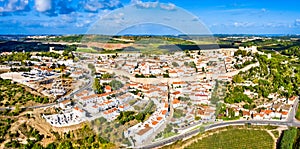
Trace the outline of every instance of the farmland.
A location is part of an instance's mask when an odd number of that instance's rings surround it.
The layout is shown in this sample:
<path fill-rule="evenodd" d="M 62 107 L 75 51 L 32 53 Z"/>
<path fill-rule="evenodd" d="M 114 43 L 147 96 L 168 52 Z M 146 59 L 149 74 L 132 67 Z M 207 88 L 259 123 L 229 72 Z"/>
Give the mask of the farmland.
<path fill-rule="evenodd" d="M 186 149 L 203 148 L 209 148 L 214 149 L 221 148 L 226 149 L 226 148 L 230 149 L 249 148 L 273 148 L 273 141 L 272 137 L 265 131 L 263 130 L 259 130 L 239 129 L 234 128 L 228 130 L 217 133 L 204 138 L 186 147 Z M 260 139 L 263 138 L 265 139 Z"/>

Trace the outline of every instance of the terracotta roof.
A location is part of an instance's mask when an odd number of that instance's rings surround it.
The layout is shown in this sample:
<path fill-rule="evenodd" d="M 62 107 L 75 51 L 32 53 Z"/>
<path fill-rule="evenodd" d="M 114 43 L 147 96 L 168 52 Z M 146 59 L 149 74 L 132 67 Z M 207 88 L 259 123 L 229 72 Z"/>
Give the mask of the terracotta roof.
<path fill-rule="evenodd" d="M 156 121 L 152 121 L 152 125 L 155 125 L 159 122 Z"/>
<path fill-rule="evenodd" d="M 173 94 L 177 95 L 180 94 L 180 91 L 176 91 L 171 94 Z"/>
<path fill-rule="evenodd" d="M 166 108 L 168 108 L 168 103 L 166 102 L 164 106 Z"/>
<path fill-rule="evenodd" d="M 105 87 L 106 90 L 111 90 L 111 86 L 107 85 Z"/>
<path fill-rule="evenodd" d="M 180 103 L 180 99 L 179 101 L 177 98 L 175 98 L 172 103 L 175 104 L 179 104 Z"/>
<path fill-rule="evenodd" d="M 162 120 L 162 117 L 157 117 L 158 122 L 159 121 Z"/>
<path fill-rule="evenodd" d="M 94 94 L 80 98 L 83 100 L 89 100 L 89 99 L 97 97 L 97 94 Z"/>
<path fill-rule="evenodd" d="M 167 110 L 163 110 L 162 113 L 164 116 L 167 112 Z"/>
<path fill-rule="evenodd" d="M 74 110 L 81 112 L 85 112 L 83 110 L 76 106 L 75 108 L 74 106 Z"/>
<path fill-rule="evenodd" d="M 147 127 L 145 128 L 140 130 L 137 134 L 141 136 L 142 135 L 146 133 L 147 132 L 153 128 L 151 127 Z"/>
<path fill-rule="evenodd" d="M 288 99 L 291 101 L 294 101 L 297 97 L 298 96 L 294 96 Z"/>
<path fill-rule="evenodd" d="M 268 115 L 274 111 L 270 110 L 265 110 L 265 114 L 269 114 Z"/>
<path fill-rule="evenodd" d="M 72 101 L 68 100 L 65 100 L 60 103 L 65 104 L 66 104 Z"/>
<path fill-rule="evenodd" d="M 187 84 L 183 81 L 179 81 L 181 82 L 174 82 L 171 84 Z"/>
<path fill-rule="evenodd" d="M 280 112 L 283 114 L 281 115 L 288 115 L 288 112 L 284 111 Z"/>
<path fill-rule="evenodd" d="M 83 91 L 74 95 L 78 96 L 77 97 L 83 96 L 84 94 L 88 94 L 88 92 L 89 91 L 85 90 Z"/>

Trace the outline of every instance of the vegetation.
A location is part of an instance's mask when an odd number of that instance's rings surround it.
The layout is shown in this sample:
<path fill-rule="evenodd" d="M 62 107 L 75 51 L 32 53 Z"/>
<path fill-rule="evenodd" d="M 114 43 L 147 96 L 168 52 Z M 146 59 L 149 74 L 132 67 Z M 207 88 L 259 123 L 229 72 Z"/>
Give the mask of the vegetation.
<path fill-rule="evenodd" d="M 47 57 L 51 57 L 56 59 L 60 57 L 61 55 L 57 53 L 51 52 L 40 52 L 42 53 L 37 53 L 36 56 Z"/>
<path fill-rule="evenodd" d="M 254 86 L 236 86 L 232 85 L 232 84 L 228 86 L 228 92 L 224 100 L 227 103 L 236 103 L 245 102 L 250 105 L 254 100 L 259 99 L 266 99 L 270 93 L 278 93 L 283 97 L 289 98 L 295 95 L 299 95 L 300 79 L 300 67 L 297 65 L 293 65 L 292 62 L 293 60 L 285 56 L 280 55 L 273 52 L 271 57 L 273 58 L 269 59 L 264 55 L 255 55 L 260 64 L 259 67 L 252 68 L 246 72 L 242 72 L 237 75 L 233 77 L 233 83 L 243 83 L 244 80 L 251 81 L 258 85 Z M 258 97 L 254 97 L 251 99 L 243 94 L 244 90 L 249 90 L 258 94 Z"/>
<path fill-rule="evenodd" d="M 238 129 L 230 129 L 228 130 L 222 131 L 212 135 L 210 135 L 186 147 L 186 149 L 203 148 L 211 148 L 215 149 L 219 148 L 226 149 L 230 149 L 251 148 L 273 148 L 273 140 L 272 138 L 266 131 L 262 130 L 258 130 Z"/>
<path fill-rule="evenodd" d="M 157 134 L 155 138 L 162 138 L 160 137 L 164 138 L 167 138 L 173 136 L 177 134 L 176 132 L 173 132 L 173 126 L 171 124 L 167 124 L 165 129 L 159 133 Z"/>
<path fill-rule="evenodd" d="M 135 119 L 135 112 L 133 111 L 123 111 L 125 112 L 121 112 L 119 116 L 117 117 L 117 121 L 118 120 L 120 124 L 124 125 L 125 123 Z"/>
<path fill-rule="evenodd" d="M 100 83 L 100 80 L 98 78 L 94 78 L 94 81 L 93 88 L 96 94 L 97 93 L 99 94 L 104 93 L 104 85 L 103 87 Z"/>
<path fill-rule="evenodd" d="M 293 146 L 297 136 L 297 129 L 293 127 L 291 129 L 290 127 L 287 131 L 286 129 L 283 133 L 283 136 L 280 142 L 280 148 L 283 149 L 293 149 Z"/>
<path fill-rule="evenodd" d="M 24 65 L 25 64 L 25 60 L 30 60 L 31 54 L 28 52 L 22 53 L 24 52 L 15 52 L 9 55 L 1 55 L 0 58 L 0 64 L 4 64 L 5 62 L 8 63 L 12 61 L 17 61 Z"/>
<path fill-rule="evenodd" d="M 300 120 L 300 106 L 298 106 L 295 117 L 297 120 Z"/>
<path fill-rule="evenodd" d="M 91 74 L 94 75 L 96 71 L 95 65 L 90 63 L 89 62 L 88 67 L 91 71 Z"/>
<path fill-rule="evenodd" d="M 128 122 L 132 121 L 133 120 L 137 120 L 139 122 L 143 122 L 153 113 L 155 109 L 155 105 L 153 101 L 151 100 L 148 104 L 144 109 L 144 110 L 138 113 L 136 113 L 133 111 L 127 111 L 121 112 L 119 116 L 117 118 L 118 122 L 123 125 Z"/>
<path fill-rule="evenodd" d="M 227 94 L 224 100 L 227 103 L 239 103 L 243 101 L 248 103 L 252 103 L 252 99 L 248 97 L 248 96 L 243 93 L 244 91 L 242 87 L 241 86 L 237 86 L 235 87 L 234 87 L 232 92 Z"/>
<path fill-rule="evenodd" d="M 120 81 L 116 80 L 112 80 L 109 84 L 112 88 L 113 90 L 117 90 L 123 87 L 125 85 Z"/>
<path fill-rule="evenodd" d="M 300 57 L 300 46 L 294 46 L 292 47 L 291 47 L 287 49 L 282 51 L 281 54 L 289 56 L 295 56 Z"/>
<path fill-rule="evenodd" d="M 20 125 L 20 129 L 22 134 L 26 135 L 28 142 L 27 144 L 23 144 L 15 139 L 19 136 L 18 132 L 15 134 L 11 134 L 12 138 L 14 138 L 14 139 L 6 143 L 5 146 L 7 148 L 23 148 L 46 149 L 50 149 L 54 148 L 63 149 L 68 148 L 66 149 L 77 148 L 109 148 L 115 146 L 105 139 L 95 134 L 91 128 L 85 124 L 81 129 L 59 135 L 57 132 L 51 132 L 57 137 L 55 141 L 56 142 L 53 142 L 44 147 L 40 144 L 40 141 L 45 137 L 42 135 L 40 135 L 38 131 L 30 126 L 28 126 L 24 123 Z"/>
<path fill-rule="evenodd" d="M 30 89 L 22 85 L 16 83 L 12 83 L 11 80 L 4 79 L 0 78 L 0 106 L 6 106 L 4 107 L 10 106 L 14 106 L 18 104 L 20 105 L 24 105 L 29 101 L 33 101 L 37 103 L 49 103 L 49 98 L 41 96 L 39 96 L 37 92 L 35 95 L 33 94 L 29 91 Z"/>
<path fill-rule="evenodd" d="M 9 128 L 10 130 L 11 124 L 15 121 L 9 118 L 3 118 L 1 119 L 0 120 L 0 143 L 2 143 L 5 139 L 5 135 L 9 134 L 8 133 Z"/>
<path fill-rule="evenodd" d="M 185 116 L 185 114 L 183 110 L 179 109 L 174 109 L 173 118 L 180 118 Z"/>
<path fill-rule="evenodd" d="M 13 72 L 27 72 L 31 71 L 31 68 L 30 67 L 26 68 L 28 67 L 22 67 L 18 68 L 11 68 L 10 71 Z"/>

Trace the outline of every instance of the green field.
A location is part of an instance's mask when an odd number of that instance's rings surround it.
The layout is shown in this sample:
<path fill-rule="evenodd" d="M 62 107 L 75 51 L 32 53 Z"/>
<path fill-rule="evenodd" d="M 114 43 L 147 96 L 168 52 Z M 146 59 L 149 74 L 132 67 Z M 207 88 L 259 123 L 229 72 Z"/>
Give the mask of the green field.
<path fill-rule="evenodd" d="M 266 131 L 262 130 L 258 130 L 240 129 L 232 128 L 234 129 L 231 129 L 214 134 L 197 141 L 186 148 L 187 149 L 221 149 L 219 148 L 226 149 L 260 149 L 258 148 L 265 149 L 269 149 L 273 148 L 273 142 L 274 142 L 272 138 Z"/>
<path fill-rule="evenodd" d="M 77 47 L 76 52 L 80 52 L 91 53 L 97 53 L 98 51 L 91 48 L 78 48 Z"/>

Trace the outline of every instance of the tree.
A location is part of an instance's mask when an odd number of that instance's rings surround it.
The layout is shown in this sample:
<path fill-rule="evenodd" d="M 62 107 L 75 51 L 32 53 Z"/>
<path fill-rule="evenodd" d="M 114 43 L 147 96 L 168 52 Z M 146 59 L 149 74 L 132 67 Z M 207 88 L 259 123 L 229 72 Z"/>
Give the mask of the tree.
<path fill-rule="evenodd" d="M 172 62 L 172 64 L 174 67 L 178 67 L 180 65 L 176 62 Z"/>
<path fill-rule="evenodd" d="M 93 89 L 94 89 L 96 93 L 103 93 L 104 92 L 103 88 L 100 83 L 100 80 L 97 78 L 94 79 Z"/>
<path fill-rule="evenodd" d="M 243 78 L 238 74 L 238 75 L 233 76 L 232 81 L 235 83 L 242 83 L 243 82 Z"/>

